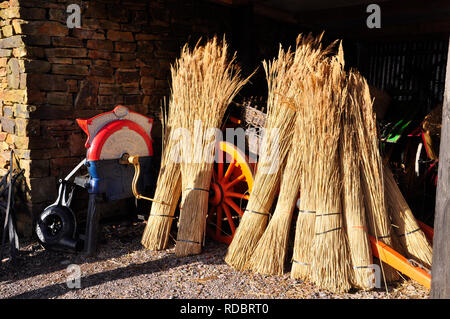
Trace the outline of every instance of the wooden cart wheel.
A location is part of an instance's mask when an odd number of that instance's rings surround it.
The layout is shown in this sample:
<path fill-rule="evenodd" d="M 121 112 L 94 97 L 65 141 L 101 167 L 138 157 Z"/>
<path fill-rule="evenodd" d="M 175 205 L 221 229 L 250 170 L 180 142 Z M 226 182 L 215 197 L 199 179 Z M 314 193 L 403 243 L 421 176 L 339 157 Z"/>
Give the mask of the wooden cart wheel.
<path fill-rule="evenodd" d="M 253 184 L 253 166 L 249 164 L 246 155 L 234 145 L 224 141 L 218 143 L 213 173 L 210 190 L 208 218 L 207 223 L 207 232 L 210 237 L 217 241 L 230 244 L 240 219 L 243 214 L 248 201 Z"/>

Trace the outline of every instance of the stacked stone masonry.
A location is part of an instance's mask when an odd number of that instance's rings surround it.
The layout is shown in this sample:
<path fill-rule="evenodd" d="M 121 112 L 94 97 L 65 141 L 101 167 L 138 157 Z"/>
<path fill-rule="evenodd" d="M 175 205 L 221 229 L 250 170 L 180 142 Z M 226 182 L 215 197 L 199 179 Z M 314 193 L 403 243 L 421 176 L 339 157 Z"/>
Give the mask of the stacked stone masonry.
<path fill-rule="evenodd" d="M 232 33 L 233 9 L 207 1 L 95 0 L 88 1 L 72 0 L 13 0 L 0 2 L 0 112 L 1 124 L 0 176 L 5 174 L 8 165 L 10 150 L 14 149 L 20 166 L 25 169 L 25 183 L 26 199 L 21 203 L 24 213 L 18 215 L 19 227 L 23 233 L 30 234 L 31 217 L 55 200 L 57 180 L 68 173 L 85 155 L 85 136 L 76 124 L 75 118 L 91 117 L 121 104 L 148 116 L 158 118 L 162 100 L 169 95 L 170 65 L 176 58 L 182 45 L 189 41 L 194 44 L 200 37 Z M 81 6 L 81 28 L 67 28 L 67 7 L 74 3 Z M 155 127 L 153 137 L 158 141 L 161 128 Z"/>

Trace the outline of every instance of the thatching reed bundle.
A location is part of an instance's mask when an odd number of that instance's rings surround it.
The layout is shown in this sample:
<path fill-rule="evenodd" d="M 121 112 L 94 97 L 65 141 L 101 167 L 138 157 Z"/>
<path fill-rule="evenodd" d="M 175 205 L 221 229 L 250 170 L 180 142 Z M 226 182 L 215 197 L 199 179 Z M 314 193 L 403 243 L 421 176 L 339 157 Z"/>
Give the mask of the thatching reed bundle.
<path fill-rule="evenodd" d="M 368 85 L 365 79 L 356 71 L 352 71 L 349 75 L 350 89 L 352 95 L 355 103 L 355 120 L 357 136 L 357 142 L 361 160 L 361 178 L 366 210 L 367 221 L 369 228 L 369 233 L 387 245 L 397 249 L 394 239 L 392 237 L 391 224 L 389 219 L 385 201 L 382 161 L 379 151 L 375 115 Z M 382 271 L 387 282 L 398 280 L 398 274 L 392 267 L 382 264 Z"/>
<path fill-rule="evenodd" d="M 214 38 L 201 47 L 198 43 L 192 51 L 185 45 L 182 50 L 180 57 L 171 69 L 172 75 L 172 104 L 174 112 L 179 112 L 180 116 L 179 126 L 185 130 L 187 139 L 182 141 L 181 154 L 182 196 L 177 241 L 175 251 L 177 256 L 182 256 L 200 253 L 205 232 L 209 192 L 214 158 L 214 148 L 217 130 L 222 121 L 226 108 L 248 79 L 241 79 L 240 71 L 235 62 L 235 54 L 230 58 L 226 41 L 218 42 L 217 38 Z"/>
<path fill-rule="evenodd" d="M 320 45 L 321 37 L 315 38 L 311 36 L 304 37 L 300 34 L 297 39 L 296 50 L 294 54 L 289 50 L 285 52 L 280 46 L 278 57 L 270 62 L 263 62 L 268 84 L 267 117 L 258 166 L 254 181 L 253 189 L 248 202 L 247 207 L 228 250 L 225 260 L 228 264 L 237 269 L 243 269 L 256 246 L 266 227 L 270 209 L 272 205 L 279 185 L 281 173 L 286 161 L 295 123 L 295 108 L 293 102 L 294 95 L 299 94 L 296 81 L 307 77 L 311 67 L 319 60 L 326 50 L 322 50 Z"/>
<path fill-rule="evenodd" d="M 316 208 L 316 199 L 313 189 L 316 176 L 313 171 L 313 166 L 316 160 L 315 146 L 318 142 L 316 128 L 314 121 L 317 109 L 315 108 L 313 91 L 309 90 L 304 90 L 300 97 L 298 112 L 298 129 L 302 131 L 304 138 L 300 139 L 298 146 L 302 155 L 300 159 L 302 161 L 301 165 L 300 182 L 300 196 L 299 211 L 295 228 L 295 234 L 291 273 L 291 278 L 304 280 L 308 279 L 311 261 L 311 247 L 314 236 L 314 228 Z"/>
<path fill-rule="evenodd" d="M 402 194 L 394 178 L 390 169 L 387 165 L 384 165 L 384 170 L 385 192 L 389 215 L 394 225 L 394 229 L 405 252 L 409 258 L 412 258 L 418 261 L 426 267 L 431 268 L 432 260 L 432 248 L 425 235 L 418 224 L 412 212 Z"/>
<path fill-rule="evenodd" d="M 345 224 L 352 264 L 353 278 L 353 285 L 362 289 L 369 289 L 374 286 L 371 282 L 373 268 L 368 265 L 372 265 L 372 254 L 368 234 L 363 196 L 360 177 L 360 159 L 356 142 L 355 119 L 355 108 L 353 96 L 349 95 L 347 103 L 344 110 L 341 134 L 340 148 L 342 188 L 342 200 Z"/>
<path fill-rule="evenodd" d="M 152 203 L 150 214 L 143 235 L 141 242 L 145 248 L 153 250 L 161 250 L 166 248 L 174 215 L 179 198 L 181 194 L 181 174 L 179 165 L 172 157 L 177 144 L 176 140 L 171 137 L 171 132 L 179 126 L 179 113 L 173 112 L 169 108 L 167 117 L 162 117 L 163 127 L 163 148 L 161 160 L 161 164 L 154 197 L 157 201 Z"/>
<path fill-rule="evenodd" d="M 262 236 L 246 267 L 250 269 L 254 272 L 269 275 L 281 275 L 283 272 L 288 243 L 289 232 L 293 213 L 299 193 L 300 183 L 300 169 L 302 154 L 299 145 L 303 135 L 299 123 L 301 119 L 296 115 L 296 123 L 292 141 L 286 165 L 281 178 L 280 192 L 278 198 L 274 214 Z"/>
<path fill-rule="evenodd" d="M 347 98 L 347 84 L 343 69 L 342 50 L 341 46 L 338 55 L 321 64 L 318 70 L 311 79 L 304 91 L 311 90 L 316 106 L 317 111 L 314 123 L 316 127 L 318 144 L 315 146 L 316 158 L 313 168 L 313 172 L 317 176 L 313 188 L 316 198 L 316 209 L 314 230 L 315 234 L 312 243 L 312 250 L 310 274 L 310 279 L 320 287 L 335 292 L 341 292 L 348 291 L 351 287 L 352 276 L 349 250 L 343 220 L 341 200 L 341 180 L 339 166 L 339 140 L 341 128 L 341 117 Z"/>

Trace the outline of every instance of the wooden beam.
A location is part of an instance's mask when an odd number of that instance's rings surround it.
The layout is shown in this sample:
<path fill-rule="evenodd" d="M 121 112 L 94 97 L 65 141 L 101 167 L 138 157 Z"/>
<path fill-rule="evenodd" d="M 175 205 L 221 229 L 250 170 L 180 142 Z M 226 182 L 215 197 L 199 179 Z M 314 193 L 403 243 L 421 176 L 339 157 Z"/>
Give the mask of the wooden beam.
<path fill-rule="evenodd" d="M 443 109 L 442 112 L 442 121 L 438 177 L 438 181 L 436 197 L 435 219 L 434 228 L 435 234 L 433 244 L 432 279 L 431 290 L 431 298 L 450 299 L 450 203 L 450 38 L 449 40 L 449 47 L 447 63 Z"/>

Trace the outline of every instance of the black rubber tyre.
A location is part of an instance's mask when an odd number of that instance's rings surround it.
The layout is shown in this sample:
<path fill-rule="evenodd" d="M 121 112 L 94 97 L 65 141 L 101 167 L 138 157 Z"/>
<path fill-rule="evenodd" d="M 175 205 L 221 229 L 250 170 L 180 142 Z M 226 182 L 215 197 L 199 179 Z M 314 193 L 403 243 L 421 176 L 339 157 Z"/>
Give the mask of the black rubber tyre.
<path fill-rule="evenodd" d="M 76 231 L 76 222 L 75 217 L 70 208 L 60 205 L 54 205 L 45 209 L 38 217 L 35 226 L 35 231 L 39 242 L 45 249 L 54 250 L 60 248 L 59 244 L 62 238 L 74 238 Z"/>

